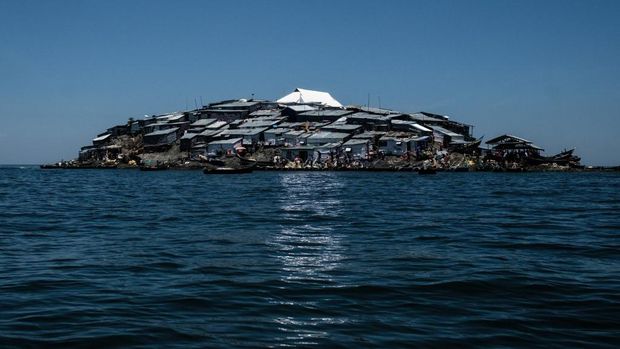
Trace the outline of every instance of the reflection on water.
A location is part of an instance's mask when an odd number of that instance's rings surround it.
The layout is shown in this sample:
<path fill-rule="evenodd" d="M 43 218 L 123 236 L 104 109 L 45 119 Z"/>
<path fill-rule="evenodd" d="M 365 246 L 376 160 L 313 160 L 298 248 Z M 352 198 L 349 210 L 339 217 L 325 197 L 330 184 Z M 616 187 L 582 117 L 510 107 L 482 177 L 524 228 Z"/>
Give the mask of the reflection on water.
<path fill-rule="evenodd" d="M 293 174 L 282 174 L 279 178 L 282 189 L 279 204 L 282 220 L 280 228 L 269 243 L 273 250 L 273 256 L 282 264 L 282 280 L 291 283 L 295 282 L 319 288 L 328 286 L 334 282 L 332 272 L 338 268 L 343 258 L 342 236 L 337 232 L 338 221 L 342 216 L 344 209 L 340 200 L 344 184 L 340 178 L 331 173 L 295 173 Z M 293 341 L 295 345 L 307 345 L 317 343 L 312 340 L 327 337 L 327 332 L 315 329 L 320 325 L 339 323 L 347 320 L 320 317 L 300 316 L 294 317 L 281 317 L 274 319 L 280 331 L 287 333 L 282 340 L 288 343 Z M 316 303 L 306 297 L 281 300 L 277 303 L 303 307 L 314 307 Z"/>
<path fill-rule="evenodd" d="M 343 208 L 339 196 L 344 185 L 342 179 L 327 173 L 296 173 L 280 175 L 280 181 L 282 188 L 280 202 L 281 215 L 283 223 L 271 242 L 276 252 L 275 257 L 281 261 L 285 280 L 313 280 L 331 281 L 329 272 L 337 267 L 342 259 L 341 237 L 335 229 L 338 218 L 342 216 Z"/>
<path fill-rule="evenodd" d="M 273 245 L 277 247 L 279 254 L 275 255 L 282 263 L 282 269 L 285 273 L 284 279 L 288 281 L 295 280 L 331 280 L 328 273 L 337 267 L 342 257 L 340 253 L 339 239 L 329 235 L 333 233 L 333 228 L 325 228 L 315 227 L 311 225 L 304 225 L 296 228 L 283 227 L 279 234 L 274 238 Z"/>

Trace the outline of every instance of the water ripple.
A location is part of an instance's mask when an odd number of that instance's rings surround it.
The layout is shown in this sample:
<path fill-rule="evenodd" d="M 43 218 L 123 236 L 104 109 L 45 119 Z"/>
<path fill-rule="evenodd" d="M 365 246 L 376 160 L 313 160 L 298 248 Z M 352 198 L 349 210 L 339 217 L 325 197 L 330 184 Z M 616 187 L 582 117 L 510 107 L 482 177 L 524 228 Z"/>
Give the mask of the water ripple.
<path fill-rule="evenodd" d="M 259 173 L 236 176 L 206 176 L 196 171 L 143 172 L 135 171 L 42 171 L 36 168 L 0 168 L 0 348 L 79 347 L 126 348 L 337 347 L 618 347 L 620 329 L 620 175 L 605 173 L 564 174 L 560 173 L 517 174 L 445 173 L 430 178 L 410 173 L 335 173 L 321 172 Z"/>

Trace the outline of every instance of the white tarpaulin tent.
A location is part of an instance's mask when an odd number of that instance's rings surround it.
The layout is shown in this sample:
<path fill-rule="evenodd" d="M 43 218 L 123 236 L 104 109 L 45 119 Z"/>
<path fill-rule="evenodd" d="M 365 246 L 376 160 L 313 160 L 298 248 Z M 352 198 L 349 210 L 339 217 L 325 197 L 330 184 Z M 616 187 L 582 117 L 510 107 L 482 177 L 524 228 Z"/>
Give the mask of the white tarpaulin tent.
<path fill-rule="evenodd" d="M 329 93 L 325 92 L 296 88 L 295 91 L 277 100 L 278 103 L 287 104 L 298 103 L 296 104 L 311 103 L 316 103 L 327 106 L 340 108 L 343 107 L 341 103 L 334 99 Z"/>

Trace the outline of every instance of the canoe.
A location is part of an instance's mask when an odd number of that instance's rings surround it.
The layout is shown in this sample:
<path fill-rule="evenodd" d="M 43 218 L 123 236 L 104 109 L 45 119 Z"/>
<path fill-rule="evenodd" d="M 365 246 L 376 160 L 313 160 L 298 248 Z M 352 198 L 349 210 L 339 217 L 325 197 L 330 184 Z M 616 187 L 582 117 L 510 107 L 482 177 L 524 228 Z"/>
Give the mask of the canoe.
<path fill-rule="evenodd" d="M 418 174 L 423 175 L 432 174 L 436 174 L 437 172 L 435 168 L 421 168 L 418 170 Z"/>
<path fill-rule="evenodd" d="M 156 171 L 167 170 L 169 166 L 160 164 L 161 165 L 142 165 L 139 167 L 140 171 Z"/>
<path fill-rule="evenodd" d="M 236 168 L 228 167 L 219 167 L 215 168 L 206 168 L 202 171 L 206 174 L 239 174 L 250 173 L 253 171 L 253 167 Z"/>

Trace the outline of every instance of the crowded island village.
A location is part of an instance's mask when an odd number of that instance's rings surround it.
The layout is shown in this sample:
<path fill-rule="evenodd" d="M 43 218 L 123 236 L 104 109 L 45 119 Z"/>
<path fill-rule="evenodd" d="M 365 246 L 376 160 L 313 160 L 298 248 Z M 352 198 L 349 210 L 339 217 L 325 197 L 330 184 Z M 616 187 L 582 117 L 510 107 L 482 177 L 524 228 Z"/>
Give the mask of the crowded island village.
<path fill-rule="evenodd" d="M 235 99 L 213 102 L 191 110 L 128 119 L 94 136 L 91 143 L 82 147 L 76 159 L 40 166 L 47 169 L 82 169 L 137 168 L 142 170 L 201 169 L 206 173 L 244 173 L 261 170 L 296 171 L 350 170 L 355 171 L 408 171 L 430 174 L 440 171 L 492 171 L 496 172 L 563 171 L 584 169 L 572 148 L 554 155 L 544 155 L 544 150 L 529 140 L 513 135 L 506 134 L 487 139 L 473 137 L 473 126 L 436 113 L 426 111 L 406 112 L 368 106 L 343 105 L 328 92 L 298 88 L 275 101 L 256 99 Z"/>

